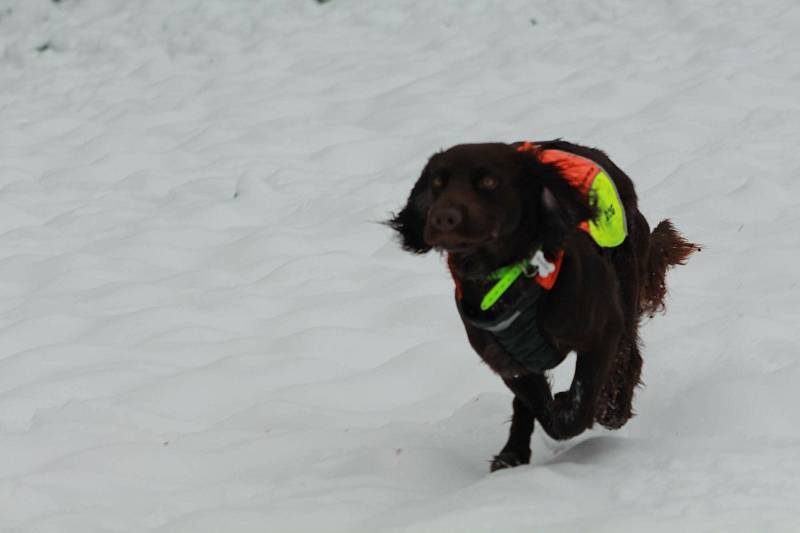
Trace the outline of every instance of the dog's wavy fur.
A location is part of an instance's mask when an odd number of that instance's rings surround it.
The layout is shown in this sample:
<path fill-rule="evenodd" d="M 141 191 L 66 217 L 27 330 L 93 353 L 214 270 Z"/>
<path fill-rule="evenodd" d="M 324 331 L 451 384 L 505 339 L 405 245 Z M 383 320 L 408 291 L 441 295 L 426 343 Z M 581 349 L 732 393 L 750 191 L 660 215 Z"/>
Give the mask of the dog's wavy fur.
<path fill-rule="evenodd" d="M 601 250 L 586 233 L 576 228 L 579 222 L 594 216 L 586 198 L 567 183 L 556 166 L 542 163 L 533 153 L 516 151 L 516 146 L 500 143 L 461 145 L 432 156 L 412 190 L 405 206 L 386 223 L 398 233 L 403 249 L 420 255 L 440 246 L 432 242 L 429 215 L 445 205 L 462 213 L 464 220 L 458 231 L 479 243 L 501 219 L 505 225 L 500 238 L 474 249 L 450 253 L 456 274 L 461 278 L 464 299 L 479 298 L 483 290 L 478 280 L 493 270 L 528 256 L 536 243 L 543 243 L 546 257 L 552 259 L 560 249 L 566 253 L 556 286 L 544 295 L 540 304 L 540 329 L 563 356 L 574 350 L 578 352 L 575 374 L 570 390 L 553 395 L 545 375 L 529 372 L 512 359 L 487 332 L 463 322 L 472 347 L 503 380 L 515 395 L 508 443 L 492 462 L 492 470 L 530 462 L 530 437 L 536 420 L 555 440 L 572 437 L 592 426 L 595 421 L 612 430 L 620 427 L 633 416 L 632 401 L 642 368 L 638 330 L 641 318 L 664 310 L 667 269 L 685 262 L 698 247 L 683 238 L 668 219 L 660 222 L 652 232 L 639 210 L 633 183 L 602 151 L 559 140 L 534 143 L 542 149 L 556 149 L 591 159 L 607 171 L 617 187 L 628 221 L 628 238 L 618 248 Z M 503 185 L 495 191 L 468 192 L 470 179 L 487 174 L 497 177 Z M 452 185 L 462 180 L 458 193 L 448 193 L 448 186 L 436 191 L 431 183 L 434 175 Z"/>

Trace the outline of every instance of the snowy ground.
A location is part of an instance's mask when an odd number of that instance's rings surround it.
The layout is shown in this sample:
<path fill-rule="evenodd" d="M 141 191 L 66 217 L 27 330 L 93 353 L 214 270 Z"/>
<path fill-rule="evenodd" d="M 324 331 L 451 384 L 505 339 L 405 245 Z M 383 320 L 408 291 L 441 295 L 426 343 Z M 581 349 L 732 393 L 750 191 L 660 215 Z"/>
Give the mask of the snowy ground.
<path fill-rule="evenodd" d="M 0 532 L 441 532 L 800 531 L 800 302 L 796 268 L 800 253 L 800 4 L 795 0 L 520 1 L 299 0 L 0 0 Z M 469 349 L 452 304 L 452 287 L 440 258 L 403 255 L 378 221 L 401 205 L 426 158 L 438 148 L 468 141 L 558 137 L 602 147 L 637 181 L 643 211 L 652 223 L 667 215 L 705 251 L 670 276 L 669 313 L 645 325 L 645 382 L 636 403 L 640 415 L 620 432 L 592 431 L 563 444 L 535 433 L 533 465 L 488 475 L 488 460 L 505 442 L 511 396 Z M 563 386 L 571 369 L 563 367 L 555 378 Z"/>

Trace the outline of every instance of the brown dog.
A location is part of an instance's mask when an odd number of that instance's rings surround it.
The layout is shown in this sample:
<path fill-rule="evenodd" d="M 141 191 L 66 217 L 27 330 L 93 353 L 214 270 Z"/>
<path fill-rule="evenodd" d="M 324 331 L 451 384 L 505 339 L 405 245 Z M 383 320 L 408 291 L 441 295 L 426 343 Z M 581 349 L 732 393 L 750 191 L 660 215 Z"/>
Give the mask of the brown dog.
<path fill-rule="evenodd" d="M 387 223 L 399 233 L 404 250 L 422 254 L 434 249 L 446 252 L 456 287 L 457 305 L 472 348 L 500 376 L 515 395 L 508 442 L 492 463 L 491 470 L 528 463 L 535 419 L 553 439 L 568 439 L 591 427 L 595 421 L 610 429 L 620 428 L 632 415 L 632 397 L 640 378 L 642 362 L 637 330 L 641 318 L 664 308 L 666 269 L 685 262 L 698 247 L 684 239 L 666 219 L 652 231 L 639 209 L 632 181 L 601 151 L 559 140 L 533 143 L 460 145 L 432 156 L 412 190 L 406 206 Z M 570 389 L 553 396 L 544 372 L 560 363 L 571 350 L 577 352 L 576 370 Z M 621 242 L 600 244 L 588 221 L 597 226 L 605 215 L 622 227 Z M 598 195 L 588 186 L 598 173 L 604 173 L 617 203 L 598 205 Z M 625 213 L 614 213 L 614 205 Z"/>

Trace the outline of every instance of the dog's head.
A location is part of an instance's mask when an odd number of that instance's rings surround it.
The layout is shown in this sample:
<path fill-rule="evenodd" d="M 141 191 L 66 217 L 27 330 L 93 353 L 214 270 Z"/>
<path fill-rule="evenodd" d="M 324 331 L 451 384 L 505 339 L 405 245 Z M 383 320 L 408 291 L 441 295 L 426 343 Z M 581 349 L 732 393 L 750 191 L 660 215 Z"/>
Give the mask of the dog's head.
<path fill-rule="evenodd" d="M 431 157 L 413 188 L 406 205 L 388 223 L 400 236 L 403 248 L 414 253 L 425 253 L 433 249 L 450 253 L 462 274 L 469 277 L 483 275 L 500 266 L 521 259 L 537 244 L 543 244 L 546 252 L 554 253 L 559 249 L 567 231 L 590 216 L 590 210 L 584 198 L 564 180 L 556 167 L 540 162 L 534 154 L 517 150 L 514 146 L 500 143 L 458 145 Z"/>

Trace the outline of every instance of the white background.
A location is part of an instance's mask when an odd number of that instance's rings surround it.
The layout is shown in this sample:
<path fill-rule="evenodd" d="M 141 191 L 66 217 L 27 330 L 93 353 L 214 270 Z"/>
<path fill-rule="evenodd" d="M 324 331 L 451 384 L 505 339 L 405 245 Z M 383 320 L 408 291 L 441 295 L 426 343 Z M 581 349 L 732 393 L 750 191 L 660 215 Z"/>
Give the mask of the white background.
<path fill-rule="evenodd" d="M 587 532 L 800 532 L 800 310 L 797 282 L 800 236 L 800 5 L 795 0 L 511 1 L 309 0 L 0 0 L 0 531 L 7 532 Z M 401 206 L 429 155 L 454 143 L 555 138 L 601 147 L 633 177 L 650 224 L 667 216 L 705 251 L 669 275 L 668 313 L 644 325 L 644 382 L 634 403 L 639 414 L 621 431 L 594 430 L 563 444 L 534 433 L 532 465 L 488 475 L 488 461 L 505 443 L 511 396 L 469 348 L 452 303 L 452 286 L 441 257 L 404 255 L 379 221 Z M 554 378 L 563 388 L 571 371 L 567 363 Z"/>

